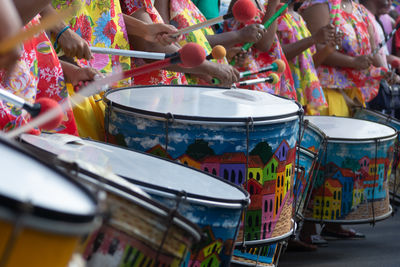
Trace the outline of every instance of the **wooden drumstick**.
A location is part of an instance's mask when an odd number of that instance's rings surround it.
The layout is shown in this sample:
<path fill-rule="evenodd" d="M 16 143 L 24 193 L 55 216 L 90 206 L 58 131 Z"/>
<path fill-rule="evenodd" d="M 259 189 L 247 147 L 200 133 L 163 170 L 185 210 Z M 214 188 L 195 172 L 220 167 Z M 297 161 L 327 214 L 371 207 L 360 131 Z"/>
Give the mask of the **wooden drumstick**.
<path fill-rule="evenodd" d="M 42 31 L 46 30 L 51 28 L 61 21 L 73 15 L 76 11 L 78 7 L 74 6 L 66 9 L 58 13 L 52 14 L 47 17 L 43 18 L 39 24 L 33 26 L 26 29 L 23 29 L 18 33 L 12 37 L 0 42 L 0 53 L 3 54 L 8 52 L 16 46 L 21 43 L 31 38 Z"/>

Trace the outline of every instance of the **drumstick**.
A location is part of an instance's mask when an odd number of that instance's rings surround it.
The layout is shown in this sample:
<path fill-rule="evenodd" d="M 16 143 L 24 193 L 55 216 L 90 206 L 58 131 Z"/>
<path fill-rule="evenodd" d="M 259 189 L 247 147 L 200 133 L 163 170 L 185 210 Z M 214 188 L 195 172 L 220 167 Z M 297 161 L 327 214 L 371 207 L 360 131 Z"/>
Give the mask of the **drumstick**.
<path fill-rule="evenodd" d="M 271 65 L 264 67 L 263 67 L 256 71 L 249 71 L 241 72 L 240 74 L 240 78 L 242 78 L 257 74 L 262 73 L 269 71 L 274 71 L 278 73 L 282 73 L 285 69 L 286 66 L 285 65 L 284 61 L 277 59 Z"/>
<path fill-rule="evenodd" d="M 239 0 L 234 4 L 232 8 L 232 12 L 216 18 L 196 24 L 179 30 L 175 33 L 170 36 L 177 37 L 181 35 L 210 26 L 211 26 L 233 17 L 240 22 L 245 23 L 255 17 L 257 9 L 254 5 L 251 0 Z"/>
<path fill-rule="evenodd" d="M 63 118 L 63 114 L 61 108 L 58 103 L 54 100 L 49 98 L 43 98 L 37 99 L 36 103 L 34 104 L 27 102 L 22 98 L 11 93 L 3 89 L 0 89 L 0 98 L 7 102 L 12 104 L 29 112 L 32 117 L 35 117 L 45 113 L 49 110 L 53 108 L 58 108 L 59 112 L 58 116 L 42 125 L 38 126 L 41 128 L 47 130 L 51 130 L 57 128 L 61 123 Z"/>
<path fill-rule="evenodd" d="M 166 67 L 172 64 L 182 63 L 185 67 L 194 67 L 201 64 L 205 59 L 205 51 L 201 46 L 194 43 L 189 43 L 180 49 L 177 55 L 160 61 L 152 63 L 130 70 L 122 72 L 118 72 L 92 82 L 80 90 L 79 93 L 69 98 L 70 101 L 65 101 L 60 105 L 63 112 L 64 111 L 70 108 L 70 104 L 74 107 L 84 101 L 85 97 L 93 95 L 99 92 L 99 88 L 103 88 L 123 79 L 136 76 L 156 69 Z M 55 118 L 59 115 L 59 109 L 55 108 L 52 108 L 45 113 L 35 118 L 28 123 L 20 127 L 5 134 L 5 138 L 14 138 L 25 132 L 27 132 L 31 129 L 42 125 Z"/>
<path fill-rule="evenodd" d="M 237 83 L 236 82 L 236 86 L 244 86 L 257 84 L 261 83 L 265 83 L 276 84 L 279 82 L 279 78 L 277 74 L 273 73 L 271 73 L 268 77 L 264 78 L 253 79 L 244 81 Z"/>
<path fill-rule="evenodd" d="M 73 15 L 78 7 L 74 6 L 66 9 L 58 13 L 52 14 L 48 16 L 43 18 L 39 24 L 35 25 L 26 29 L 22 29 L 19 33 L 8 39 L 1 42 L 0 45 L 0 53 L 4 54 L 10 51 L 16 46 L 26 40 L 30 39 L 35 35 L 54 26 L 61 21 Z"/>
<path fill-rule="evenodd" d="M 104 54 L 120 56 L 140 58 L 158 60 L 162 60 L 176 55 L 175 53 L 169 54 L 164 53 L 150 52 L 131 50 L 118 49 L 98 47 L 90 47 L 91 52 L 99 54 Z M 220 45 L 216 45 L 213 49 L 211 53 L 205 58 L 208 59 L 221 59 L 226 56 L 226 51 L 224 47 Z"/>
<path fill-rule="evenodd" d="M 294 0 L 290 0 L 287 2 L 278 9 L 273 16 L 266 21 L 263 26 L 264 26 L 264 29 L 268 29 L 271 24 L 281 15 Z M 254 43 L 247 43 L 243 45 L 242 49 L 246 51 L 250 49 Z"/>
<path fill-rule="evenodd" d="M 400 27 L 400 21 L 391 32 L 387 35 L 385 35 L 385 40 L 384 40 L 380 43 L 378 45 L 374 50 L 372 53 L 372 56 L 376 55 L 383 46 L 386 45 L 387 42 L 393 37 L 396 32 Z"/>
<path fill-rule="evenodd" d="M 339 27 L 338 27 L 340 24 L 339 18 L 340 16 L 339 11 L 341 8 L 341 0 L 335 0 L 332 4 L 331 8 L 330 17 L 332 20 L 334 26 L 336 26 L 335 31 L 337 34 L 339 31 Z M 339 46 L 337 45 L 335 46 L 336 50 L 339 50 Z"/>

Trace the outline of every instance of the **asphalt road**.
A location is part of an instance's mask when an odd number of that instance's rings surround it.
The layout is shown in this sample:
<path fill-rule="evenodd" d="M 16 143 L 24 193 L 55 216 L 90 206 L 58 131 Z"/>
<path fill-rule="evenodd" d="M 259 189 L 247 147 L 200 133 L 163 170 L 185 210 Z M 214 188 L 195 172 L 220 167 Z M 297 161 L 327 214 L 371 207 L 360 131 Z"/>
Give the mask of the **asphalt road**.
<path fill-rule="evenodd" d="M 304 266 L 311 267 L 311 266 L 326 267 L 400 267 L 400 207 L 397 207 L 398 211 L 394 216 L 377 223 L 374 227 L 368 224 L 364 225 L 354 225 L 350 227 L 366 235 L 366 239 L 360 240 L 339 240 L 329 241 L 328 247 L 320 247 L 317 251 L 311 252 L 287 252 L 281 256 L 278 267 L 300 267 Z"/>

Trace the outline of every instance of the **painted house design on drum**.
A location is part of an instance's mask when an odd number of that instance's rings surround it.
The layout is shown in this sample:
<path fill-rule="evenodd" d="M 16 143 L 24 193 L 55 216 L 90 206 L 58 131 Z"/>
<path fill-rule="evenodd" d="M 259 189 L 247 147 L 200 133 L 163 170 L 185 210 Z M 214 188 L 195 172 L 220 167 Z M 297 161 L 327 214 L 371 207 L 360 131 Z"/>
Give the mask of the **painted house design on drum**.
<path fill-rule="evenodd" d="M 263 153 L 269 145 L 264 142 L 256 145 L 261 149 L 251 151 L 249 158 L 249 162 L 246 174 L 246 164 L 247 158 L 245 152 L 227 152 L 220 155 L 206 155 L 200 159 L 196 159 L 186 153 L 177 157 L 176 160 L 182 164 L 208 172 L 245 188 L 246 176 L 248 177 L 247 186 L 247 190 L 251 196 L 251 202 L 246 215 L 246 220 L 244 229 L 246 240 L 256 240 L 269 238 L 273 236 L 274 229 L 284 206 L 290 204 L 292 200 L 292 188 L 294 172 L 295 148 L 291 148 L 284 139 L 275 150 L 266 158 Z M 147 152 L 155 151 L 164 154 L 165 150 L 161 152 L 159 146 L 157 150 L 151 149 Z M 265 164 L 260 156 L 264 157 Z"/>
<path fill-rule="evenodd" d="M 310 207 L 313 209 L 313 219 L 334 220 L 343 219 L 353 211 L 360 204 L 383 200 L 387 197 L 384 185 L 387 178 L 390 173 L 391 165 L 389 158 L 370 159 L 365 156 L 357 160 L 350 160 L 358 167 L 353 169 L 347 168 L 341 168 L 334 163 L 330 162 L 324 166 L 319 166 L 317 170 L 318 180 L 324 183 L 319 182 L 313 192 L 313 200 Z"/>

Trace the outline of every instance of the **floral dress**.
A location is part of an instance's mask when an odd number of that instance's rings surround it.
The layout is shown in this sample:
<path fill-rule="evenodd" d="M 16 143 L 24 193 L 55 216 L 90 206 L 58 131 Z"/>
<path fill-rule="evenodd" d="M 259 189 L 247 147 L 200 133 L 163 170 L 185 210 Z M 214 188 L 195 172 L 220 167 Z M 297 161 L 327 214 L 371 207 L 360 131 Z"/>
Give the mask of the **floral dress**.
<path fill-rule="evenodd" d="M 128 38 L 119 0 L 52 0 L 53 6 L 57 9 L 67 8 L 76 2 L 81 2 L 82 6 L 74 18 L 70 20 L 70 27 L 92 46 L 119 49 L 129 49 Z M 116 67 L 122 67 L 122 70 L 130 70 L 130 57 L 101 54 L 93 54 L 94 59 L 89 61 L 83 60 L 77 60 L 78 64 L 82 67 L 93 67 L 104 73 L 109 73 Z M 130 78 L 119 82 L 119 86 L 130 86 Z"/>
<path fill-rule="evenodd" d="M 289 64 L 297 93 L 298 101 L 304 106 L 309 106 L 318 110 L 318 107 L 326 107 L 327 103 L 316 72 L 312 56 L 315 52 L 315 47 L 313 46 L 305 50 L 300 54 L 288 62 Z M 301 16 L 294 16 L 287 11 L 285 14 L 278 18 L 278 28 L 277 33 L 281 43 L 283 45 L 294 43 L 305 38 L 312 37 L 305 23 Z"/>
<path fill-rule="evenodd" d="M 187 82 L 184 74 L 176 72 L 164 70 L 157 70 L 141 75 L 135 77 L 133 83 L 136 85 L 155 85 L 162 84 L 166 85 L 187 84 Z M 121 6 L 123 14 L 131 15 L 140 8 L 144 8 L 149 15 L 153 23 L 164 23 L 163 19 L 158 12 L 154 7 L 151 0 L 120 0 Z M 137 58 L 132 58 L 132 62 L 137 66 L 145 64 L 145 60 Z M 134 49 L 134 44 L 133 46 L 131 42 L 131 49 Z"/>
<path fill-rule="evenodd" d="M 283 60 L 286 66 L 285 71 L 277 76 L 279 76 L 280 80 L 277 84 L 273 85 L 269 83 L 264 83 L 248 86 L 246 88 L 270 93 L 283 96 L 297 100 L 297 97 L 291 72 L 289 66 L 278 39 L 276 35 L 275 35 L 273 44 L 268 52 L 260 52 L 253 46 L 251 52 L 247 53 L 247 59 L 244 66 L 237 69 L 240 71 L 248 71 L 246 70 L 256 71 L 263 67 L 271 64 L 274 60 L 279 59 Z M 264 6 L 262 10 L 257 9 L 257 13 L 253 20 L 245 24 L 239 22 L 233 19 L 225 21 L 224 28 L 225 31 L 236 31 L 248 25 L 256 23 L 260 24 L 264 16 L 265 8 Z M 270 72 L 257 74 L 252 76 L 252 79 L 269 77 Z"/>
<path fill-rule="evenodd" d="M 319 79 L 323 88 L 334 89 L 359 89 L 365 102 L 372 100 L 378 93 L 380 81 L 388 70 L 382 67 L 376 67 L 372 66 L 365 70 L 358 70 L 351 68 L 343 68 L 320 65 L 317 69 Z M 351 14 L 339 9 L 338 23 L 334 24 L 342 31 L 344 35 L 341 48 L 339 52 L 353 57 L 363 55 L 368 55 L 372 52 L 371 47 L 368 30 L 368 25 L 371 23 L 368 18 L 368 14 L 366 10 L 363 6 L 352 1 L 353 11 Z M 301 5 L 301 9 L 305 9 L 316 4 L 327 3 L 329 7 L 330 11 L 332 11 L 333 0 L 308 0 Z"/>
<path fill-rule="evenodd" d="M 21 56 L 15 68 L 8 79 L 5 78 L 5 72 L 0 70 L 0 88 L 8 91 L 22 98 L 28 102 L 33 103 L 38 99 L 44 97 L 52 99 L 61 104 L 69 100 L 62 69 L 60 63 L 51 43 L 46 34 L 42 32 L 30 40 L 24 43 Z M 0 128 L 4 131 L 9 131 L 22 125 L 27 123 L 31 116 L 24 110 L 5 102 L 0 102 Z M 62 122 L 58 128 L 51 130 L 54 132 L 78 135 L 77 128 L 72 110 L 69 108 L 64 112 Z M 24 28 L 27 28 L 38 23 L 40 17 L 36 17 Z M 37 129 L 33 129 L 30 133 L 37 134 L 41 132 Z"/>
<path fill-rule="evenodd" d="M 170 23 L 176 27 L 177 29 L 181 29 L 206 21 L 206 19 L 197 7 L 189 0 L 170 0 Z M 202 46 L 205 50 L 207 55 L 211 53 L 212 49 L 206 37 L 208 35 L 213 35 L 214 31 L 210 27 L 206 27 L 199 30 L 194 31 L 183 35 L 183 38 L 178 42 L 182 46 L 188 43 L 193 42 L 198 44 Z M 185 74 L 186 77 L 189 84 L 207 84 L 202 80 L 189 74 Z M 218 63 L 223 64 L 227 64 L 227 62 L 224 58 L 224 60 L 218 60 Z"/>

